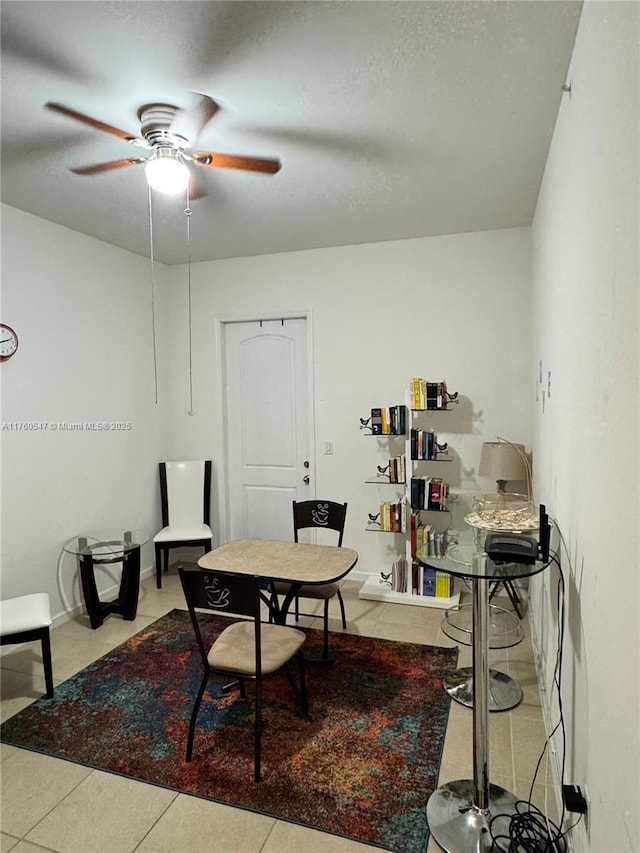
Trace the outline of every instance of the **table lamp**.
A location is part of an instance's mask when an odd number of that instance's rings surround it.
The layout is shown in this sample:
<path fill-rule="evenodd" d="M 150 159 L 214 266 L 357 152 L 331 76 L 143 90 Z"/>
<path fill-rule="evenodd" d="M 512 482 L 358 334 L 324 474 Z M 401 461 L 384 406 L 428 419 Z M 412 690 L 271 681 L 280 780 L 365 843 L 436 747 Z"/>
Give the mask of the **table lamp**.
<path fill-rule="evenodd" d="M 478 472 L 479 476 L 493 477 L 496 481 L 497 487 L 496 493 L 477 496 L 474 500 L 472 512 L 464 518 L 471 527 L 496 531 L 527 532 L 538 529 L 539 522 L 533 501 L 532 482 L 530 465 L 523 444 L 515 444 L 498 436 L 496 442 L 483 442 Z M 507 481 L 526 481 L 526 494 L 514 494 L 505 491 Z"/>
<path fill-rule="evenodd" d="M 497 481 L 497 494 L 504 494 L 507 481 L 527 481 L 528 486 L 528 473 L 524 446 L 520 444 L 515 444 L 503 441 L 485 442 L 482 446 L 478 474 L 482 476 L 491 477 Z"/>

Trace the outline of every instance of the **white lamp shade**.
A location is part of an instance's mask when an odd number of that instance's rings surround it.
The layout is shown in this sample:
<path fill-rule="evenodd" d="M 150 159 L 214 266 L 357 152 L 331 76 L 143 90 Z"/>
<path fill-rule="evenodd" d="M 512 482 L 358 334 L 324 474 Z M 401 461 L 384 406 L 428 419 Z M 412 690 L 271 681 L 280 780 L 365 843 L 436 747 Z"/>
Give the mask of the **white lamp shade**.
<path fill-rule="evenodd" d="M 485 442 L 482 446 L 478 475 L 492 478 L 498 481 L 526 480 L 528 475 L 525 460 L 525 449 L 523 445 L 504 442 Z"/>
<path fill-rule="evenodd" d="M 151 188 L 165 194 L 171 195 L 186 191 L 190 176 L 189 169 L 180 157 L 176 150 L 169 148 L 157 148 L 155 156 L 148 160 L 145 166 L 145 172 L 148 183 Z"/>

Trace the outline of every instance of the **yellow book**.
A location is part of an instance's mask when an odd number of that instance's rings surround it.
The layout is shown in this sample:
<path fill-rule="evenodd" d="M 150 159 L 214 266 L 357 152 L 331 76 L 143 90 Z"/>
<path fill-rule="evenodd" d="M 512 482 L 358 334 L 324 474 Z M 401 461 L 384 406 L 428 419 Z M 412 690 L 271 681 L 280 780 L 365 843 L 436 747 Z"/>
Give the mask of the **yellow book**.
<path fill-rule="evenodd" d="M 415 409 L 420 409 L 420 395 L 421 379 L 418 377 L 414 377 L 412 380 L 411 395 L 412 393 L 412 407 Z"/>

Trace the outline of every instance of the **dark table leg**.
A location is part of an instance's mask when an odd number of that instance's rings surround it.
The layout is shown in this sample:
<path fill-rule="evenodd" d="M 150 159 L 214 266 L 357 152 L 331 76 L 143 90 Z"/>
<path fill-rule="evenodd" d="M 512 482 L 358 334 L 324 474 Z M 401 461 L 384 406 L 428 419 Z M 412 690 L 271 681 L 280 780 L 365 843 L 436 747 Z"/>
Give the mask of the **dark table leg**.
<path fill-rule="evenodd" d="M 112 613 L 120 614 L 125 620 L 132 621 L 136 618 L 139 593 L 140 567 L 140 560 L 141 548 L 137 546 L 117 557 L 110 557 L 106 559 L 95 559 L 90 552 L 79 556 L 81 581 L 85 603 L 92 628 L 96 629 L 103 625 L 105 615 Z M 122 562 L 122 573 L 118 597 L 114 600 L 106 602 L 100 600 L 95 579 L 95 564 Z"/>
<path fill-rule="evenodd" d="M 138 547 L 127 552 L 123 557 L 121 581 L 118 602 L 119 607 L 125 620 L 132 621 L 136 618 L 139 592 L 140 570 L 140 557 L 141 549 Z"/>
<path fill-rule="evenodd" d="M 302 586 L 302 583 L 295 583 L 291 582 L 290 587 L 285 596 L 280 601 L 275 593 L 271 597 L 270 609 L 273 620 L 277 624 L 285 625 L 291 605 L 297 598 L 298 593 Z M 328 639 L 323 637 L 323 645 L 321 651 L 316 655 L 312 654 L 310 649 L 303 649 L 305 663 L 312 664 L 323 664 L 325 665 L 334 663 L 334 658 L 329 656 L 328 643 Z M 327 602 L 324 606 L 328 606 Z"/>
<path fill-rule="evenodd" d="M 92 629 L 97 629 L 103 624 L 104 618 L 104 614 L 101 602 L 98 595 L 95 579 L 93 556 L 90 553 L 79 556 L 81 580 L 84 598 Z"/>

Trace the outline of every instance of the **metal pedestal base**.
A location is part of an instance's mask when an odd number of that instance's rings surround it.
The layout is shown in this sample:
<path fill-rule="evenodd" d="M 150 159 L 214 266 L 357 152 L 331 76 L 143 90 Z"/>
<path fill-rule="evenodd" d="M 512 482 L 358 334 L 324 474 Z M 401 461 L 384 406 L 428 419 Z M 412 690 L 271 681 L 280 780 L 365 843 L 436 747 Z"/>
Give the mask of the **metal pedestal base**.
<path fill-rule="evenodd" d="M 517 799 L 513 794 L 494 784 L 488 785 L 489 807 L 485 812 L 474 805 L 474 783 L 470 780 L 459 780 L 440 786 L 430 797 L 427 804 L 427 818 L 431 834 L 439 846 L 449 853 L 489 853 L 493 844 L 489 826 L 492 818 L 499 814 L 512 815 L 517 813 L 516 806 Z M 504 830 L 504 824 L 501 820 L 501 829 Z M 509 849 L 498 846 L 497 849 Z"/>
<path fill-rule="evenodd" d="M 488 711 L 493 712 L 505 711 L 516 707 L 523 700 L 523 691 L 519 684 L 512 678 L 504 673 L 493 669 L 489 669 L 488 698 Z M 469 708 L 473 708 L 473 667 L 462 667 L 447 675 L 444 680 L 444 687 L 449 696 L 457 702 Z"/>

